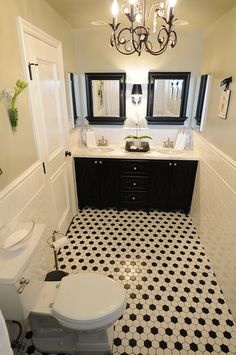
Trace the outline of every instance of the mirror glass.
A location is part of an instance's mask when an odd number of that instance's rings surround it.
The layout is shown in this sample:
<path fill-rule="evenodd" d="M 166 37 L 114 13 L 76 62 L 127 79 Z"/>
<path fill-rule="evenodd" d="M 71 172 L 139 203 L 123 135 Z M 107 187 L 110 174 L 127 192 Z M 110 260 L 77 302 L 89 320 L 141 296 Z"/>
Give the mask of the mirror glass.
<path fill-rule="evenodd" d="M 154 101 L 153 116 L 166 116 L 179 117 L 180 113 L 181 103 L 181 97 L 183 82 L 183 80 L 176 80 L 163 79 L 159 80 L 155 80 L 154 89 Z"/>
<path fill-rule="evenodd" d="M 148 93 L 147 119 L 150 124 L 171 124 L 176 125 L 184 124 L 184 122 L 187 118 L 186 115 L 188 94 L 191 72 L 149 72 Z"/>
<path fill-rule="evenodd" d="M 126 118 L 126 73 L 85 73 L 86 87 L 87 109 L 87 118 L 91 123 L 96 124 L 122 124 Z"/>
<path fill-rule="evenodd" d="M 92 92 L 93 98 L 92 96 L 93 106 L 93 113 L 95 117 L 99 116 L 100 117 L 108 117 L 110 116 L 115 117 L 119 117 L 119 80 L 92 80 Z"/>

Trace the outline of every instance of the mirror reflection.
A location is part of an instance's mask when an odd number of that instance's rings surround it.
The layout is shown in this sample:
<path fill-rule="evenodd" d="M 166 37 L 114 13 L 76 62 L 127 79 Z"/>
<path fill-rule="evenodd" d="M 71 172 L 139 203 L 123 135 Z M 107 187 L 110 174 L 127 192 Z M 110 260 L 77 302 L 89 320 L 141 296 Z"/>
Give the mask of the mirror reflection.
<path fill-rule="evenodd" d="M 122 73 L 85 73 L 86 92 L 87 106 L 87 118 L 91 123 L 96 124 L 122 124 L 126 117 L 126 75 L 123 71 Z"/>
<path fill-rule="evenodd" d="M 120 90 L 119 80 L 92 80 L 92 94 L 93 108 L 93 112 L 94 116 L 99 117 L 119 117 Z"/>
<path fill-rule="evenodd" d="M 160 80 L 155 80 L 154 87 L 154 99 L 153 116 L 161 116 L 166 117 L 164 116 L 178 117 L 180 116 L 181 100 L 182 90 L 183 84 L 183 80 L 162 79 Z"/>
<path fill-rule="evenodd" d="M 186 116 L 188 97 L 189 86 L 191 74 L 190 72 L 149 72 L 148 91 L 147 118 L 150 124 L 166 124 L 171 125 L 173 124 L 182 125 L 187 118 Z"/>

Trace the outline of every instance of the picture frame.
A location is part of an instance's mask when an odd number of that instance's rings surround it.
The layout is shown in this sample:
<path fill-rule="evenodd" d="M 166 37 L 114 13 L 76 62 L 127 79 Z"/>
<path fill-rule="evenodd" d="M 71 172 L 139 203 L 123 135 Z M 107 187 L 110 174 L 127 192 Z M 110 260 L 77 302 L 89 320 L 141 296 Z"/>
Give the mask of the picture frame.
<path fill-rule="evenodd" d="M 222 91 L 221 95 L 220 96 L 219 108 L 218 115 L 219 118 L 226 119 L 228 111 L 230 98 L 231 94 L 231 90 L 227 89 L 229 90 Z"/>

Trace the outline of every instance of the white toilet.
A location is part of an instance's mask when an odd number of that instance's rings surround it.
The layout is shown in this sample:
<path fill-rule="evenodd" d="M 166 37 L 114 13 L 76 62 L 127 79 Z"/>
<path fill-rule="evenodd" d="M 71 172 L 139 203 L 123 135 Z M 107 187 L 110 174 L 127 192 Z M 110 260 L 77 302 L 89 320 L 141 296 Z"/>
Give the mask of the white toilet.
<path fill-rule="evenodd" d="M 103 275 L 95 273 L 83 272 L 64 277 L 60 282 L 45 282 L 43 290 L 39 299 L 30 314 L 30 322 L 33 333 L 33 342 L 37 349 L 43 352 L 63 352 L 68 354 L 103 355 L 112 354 L 113 334 L 113 323 L 118 320 L 123 313 L 126 307 L 126 299 L 123 287 L 112 279 Z"/>
<path fill-rule="evenodd" d="M 120 284 L 105 276 L 94 272 L 83 272 L 67 276 L 59 281 L 44 281 L 50 267 L 43 242 L 46 225 L 36 224 L 31 236 L 25 246 L 12 251 L 3 249 L 0 253 L 0 308 L 6 320 L 24 321 L 29 318 L 31 328 L 33 332 L 33 342 L 37 350 L 43 353 L 60 353 L 86 355 L 107 355 L 112 353 L 113 335 L 113 324 L 123 313 L 126 307 L 126 299 L 124 289 Z"/>

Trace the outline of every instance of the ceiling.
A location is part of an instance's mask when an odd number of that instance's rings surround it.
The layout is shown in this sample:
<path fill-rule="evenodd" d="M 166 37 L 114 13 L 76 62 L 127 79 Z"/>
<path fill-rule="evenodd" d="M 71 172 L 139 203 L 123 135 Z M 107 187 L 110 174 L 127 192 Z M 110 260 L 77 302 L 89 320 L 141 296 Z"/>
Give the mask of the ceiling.
<path fill-rule="evenodd" d="M 100 20 L 104 21 L 108 24 L 111 20 L 111 11 L 110 11 L 112 0 L 45 0 L 74 28 L 88 28 L 93 26 L 89 24 L 91 21 Z M 181 20 L 186 20 L 190 23 L 186 28 L 194 30 L 205 28 L 226 12 L 228 11 L 236 5 L 236 0 L 177 0 L 177 3 L 175 13 L 177 18 Z M 120 4 L 124 1 L 118 0 Z"/>

